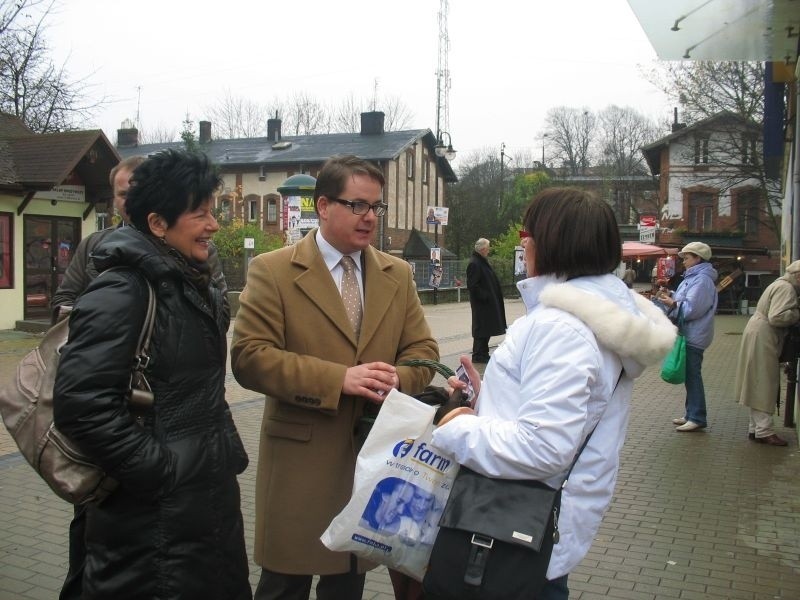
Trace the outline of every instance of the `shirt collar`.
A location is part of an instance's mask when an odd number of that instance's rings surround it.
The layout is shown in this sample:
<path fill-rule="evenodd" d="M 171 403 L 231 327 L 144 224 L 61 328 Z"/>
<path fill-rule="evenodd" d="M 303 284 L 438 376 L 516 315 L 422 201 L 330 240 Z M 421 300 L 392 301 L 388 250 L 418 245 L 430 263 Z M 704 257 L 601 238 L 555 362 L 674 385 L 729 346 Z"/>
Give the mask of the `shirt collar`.
<path fill-rule="evenodd" d="M 329 271 L 333 271 L 339 264 L 344 255 L 323 238 L 320 228 L 316 231 L 316 241 L 324 261 Z M 348 255 L 354 259 L 356 270 L 360 275 L 361 269 L 361 252 L 360 250 Z"/>

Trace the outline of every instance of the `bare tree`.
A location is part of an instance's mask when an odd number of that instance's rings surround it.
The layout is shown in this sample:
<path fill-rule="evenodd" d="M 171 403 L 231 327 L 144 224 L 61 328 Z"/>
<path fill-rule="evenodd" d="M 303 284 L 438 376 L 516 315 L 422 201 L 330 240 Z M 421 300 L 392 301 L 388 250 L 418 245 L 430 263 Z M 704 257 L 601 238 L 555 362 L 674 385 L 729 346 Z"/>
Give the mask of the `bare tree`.
<path fill-rule="evenodd" d="M 221 139 L 248 138 L 258 137 L 265 134 L 270 109 L 263 105 L 259 104 L 241 96 L 235 96 L 228 88 L 215 104 L 205 109 L 205 113 L 213 125 L 216 136 Z"/>
<path fill-rule="evenodd" d="M 409 128 L 413 115 L 407 104 L 405 104 L 399 96 L 384 96 L 382 103 L 382 109 L 385 114 L 385 131 L 400 131 Z"/>
<path fill-rule="evenodd" d="M 151 128 L 139 128 L 139 143 L 146 144 L 167 143 L 176 141 L 179 139 L 177 131 L 175 129 L 159 124 L 158 126 Z"/>
<path fill-rule="evenodd" d="M 641 147 L 659 138 L 659 132 L 655 123 L 631 107 L 620 107 L 612 105 L 600 111 L 598 117 L 600 133 L 599 140 L 600 164 L 609 175 L 619 176 L 634 175 L 644 175 L 648 173 Z"/>
<path fill-rule="evenodd" d="M 72 129 L 90 117 L 103 102 L 86 98 L 86 80 L 75 80 L 69 77 L 65 64 L 57 67 L 50 58 L 44 35 L 46 21 L 54 7 L 54 3 L 49 3 L 36 20 L 26 11 L 40 4 L 39 0 L 14 2 L 7 0 L 0 0 L 0 110 L 17 116 L 32 130 L 38 133 L 45 133 Z"/>
<path fill-rule="evenodd" d="M 596 128 L 596 117 L 586 108 L 576 108 L 561 106 L 548 110 L 545 120 L 545 129 L 550 149 L 555 148 L 554 158 L 562 162 L 563 166 L 567 169 L 570 175 L 582 175 L 591 162 L 591 144 Z"/>
<path fill-rule="evenodd" d="M 344 100 L 334 107 L 331 117 L 331 126 L 334 131 L 346 133 L 357 133 L 360 129 L 360 113 L 363 111 L 364 101 L 357 99 L 352 92 L 346 96 Z"/>
<path fill-rule="evenodd" d="M 330 121 L 324 106 L 316 99 L 303 92 L 297 92 L 285 102 L 286 108 L 284 126 L 294 135 L 309 135 L 323 132 Z"/>
<path fill-rule="evenodd" d="M 690 62 L 666 62 L 656 80 L 659 87 L 683 107 L 685 120 L 691 123 L 707 118 L 724 110 L 738 114 L 745 118 L 759 122 L 763 119 L 764 105 L 764 65 L 760 62 L 712 62 L 708 61 Z"/>

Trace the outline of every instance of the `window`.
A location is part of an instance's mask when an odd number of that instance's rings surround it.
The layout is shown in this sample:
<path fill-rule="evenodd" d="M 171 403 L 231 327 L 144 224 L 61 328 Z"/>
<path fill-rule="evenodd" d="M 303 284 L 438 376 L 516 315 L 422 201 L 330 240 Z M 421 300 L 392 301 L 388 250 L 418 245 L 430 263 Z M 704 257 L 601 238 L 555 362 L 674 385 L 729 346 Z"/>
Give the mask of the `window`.
<path fill-rule="evenodd" d="M 12 231 L 13 213 L 0 213 L 0 288 L 8 289 L 13 287 L 13 261 L 12 252 L 13 246 Z"/>
<path fill-rule="evenodd" d="M 260 169 L 259 180 L 260 181 L 265 181 L 267 176 L 267 169 L 266 165 L 261 165 Z"/>
<path fill-rule="evenodd" d="M 427 183 L 429 174 L 430 163 L 428 160 L 424 160 L 422 164 L 422 174 L 421 172 L 422 179 L 422 183 Z"/>
<path fill-rule="evenodd" d="M 248 203 L 248 221 L 258 221 L 258 200 L 249 200 Z"/>
<path fill-rule="evenodd" d="M 746 236 L 758 236 L 758 231 L 760 211 L 759 202 L 759 194 L 754 190 L 749 190 L 736 195 L 737 207 L 738 227 Z"/>
<path fill-rule="evenodd" d="M 230 199 L 226 198 L 221 200 L 221 206 L 220 208 L 221 212 L 221 216 L 225 219 L 232 219 L 233 217 L 231 210 L 231 203 Z"/>
<path fill-rule="evenodd" d="M 709 141 L 708 137 L 699 137 L 695 137 L 694 162 L 696 164 L 707 164 L 709 161 Z"/>
<path fill-rule="evenodd" d="M 415 157 L 413 153 L 406 153 L 406 163 L 407 179 L 413 179 L 414 175 L 414 161 Z"/>
<path fill-rule="evenodd" d="M 712 194 L 707 192 L 693 192 L 689 194 L 688 203 L 688 226 L 689 230 L 695 232 L 710 231 L 713 225 L 712 220 L 714 199 Z"/>
<path fill-rule="evenodd" d="M 756 144 L 757 140 L 751 135 L 745 135 L 742 141 L 742 164 L 749 165 L 757 165 L 757 146 Z"/>
<path fill-rule="evenodd" d="M 277 224 L 277 199 L 273 198 L 267 198 L 267 207 L 266 222 L 269 224 Z"/>

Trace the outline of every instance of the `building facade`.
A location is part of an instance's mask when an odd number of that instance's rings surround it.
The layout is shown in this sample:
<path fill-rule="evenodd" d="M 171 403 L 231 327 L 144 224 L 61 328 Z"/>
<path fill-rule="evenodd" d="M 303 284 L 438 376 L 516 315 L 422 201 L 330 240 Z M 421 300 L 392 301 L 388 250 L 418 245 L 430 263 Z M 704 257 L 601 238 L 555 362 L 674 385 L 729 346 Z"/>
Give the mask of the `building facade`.
<path fill-rule="evenodd" d="M 109 210 L 111 195 L 109 172 L 119 161 L 119 155 L 101 131 L 77 131 L 47 134 L 34 134 L 16 117 L 0 113 L 0 329 L 12 329 L 25 320 L 50 321 L 50 299 L 58 286 L 80 239 L 110 222 Z"/>
<path fill-rule="evenodd" d="M 447 159 L 436 154 L 437 139 L 429 129 L 397 131 L 384 131 L 384 115 L 381 111 L 361 114 L 360 132 L 286 136 L 281 134 L 281 120 L 273 119 L 268 120 L 267 137 L 218 140 L 212 138 L 212 122 L 200 121 L 198 146 L 220 170 L 224 180 L 224 189 L 217 201 L 217 208 L 224 217 L 255 223 L 265 232 L 285 236 L 290 243 L 298 230 L 306 231 L 313 222 L 313 205 L 301 206 L 298 221 L 293 220 L 297 199 L 279 191 L 289 177 L 301 174 L 315 177 L 326 160 L 334 154 L 352 154 L 375 162 L 382 170 L 385 177 L 384 200 L 390 207 L 381 222 L 375 244 L 379 249 L 401 256 L 414 230 L 433 236 L 435 226 L 426 222 L 427 207 L 446 205 L 445 182 L 456 182 L 456 177 Z M 134 128 L 118 131 L 118 151 L 124 157 L 136 155 L 150 155 L 164 149 L 185 147 L 182 142 L 138 145 L 138 133 Z"/>

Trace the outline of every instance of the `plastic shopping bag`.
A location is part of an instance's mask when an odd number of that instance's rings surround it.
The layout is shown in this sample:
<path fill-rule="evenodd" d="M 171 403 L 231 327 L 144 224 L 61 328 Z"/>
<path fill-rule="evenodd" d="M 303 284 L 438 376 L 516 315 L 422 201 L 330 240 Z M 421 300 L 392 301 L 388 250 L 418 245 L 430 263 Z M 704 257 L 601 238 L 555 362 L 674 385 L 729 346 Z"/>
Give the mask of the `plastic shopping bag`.
<path fill-rule="evenodd" d="M 665 381 L 672 384 L 681 384 L 685 382 L 686 360 L 686 341 L 684 335 L 678 333 L 673 348 L 664 360 L 661 370 L 661 378 Z"/>
<path fill-rule="evenodd" d="M 321 537 L 323 544 L 331 550 L 351 552 L 358 556 L 390 567 L 421 581 L 429 561 L 432 546 L 438 531 L 438 522 L 458 470 L 458 464 L 451 455 L 443 453 L 431 444 L 435 408 L 393 389 L 386 398 L 357 459 L 352 498 L 340 514 L 336 516 Z"/>

